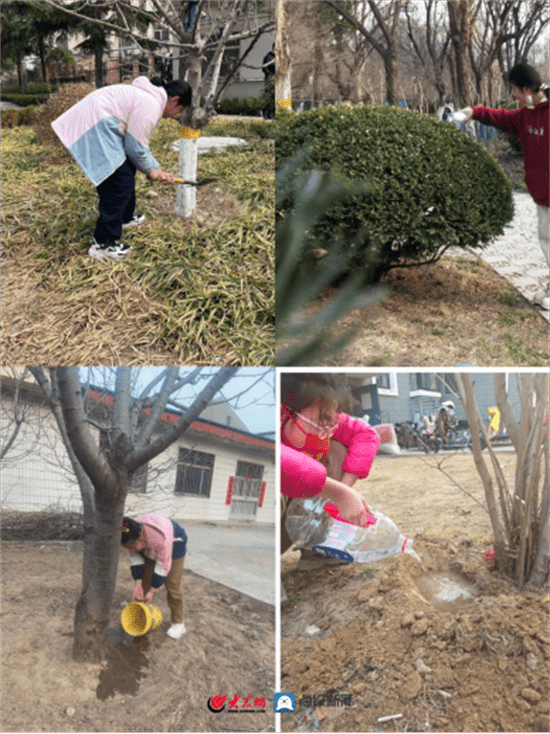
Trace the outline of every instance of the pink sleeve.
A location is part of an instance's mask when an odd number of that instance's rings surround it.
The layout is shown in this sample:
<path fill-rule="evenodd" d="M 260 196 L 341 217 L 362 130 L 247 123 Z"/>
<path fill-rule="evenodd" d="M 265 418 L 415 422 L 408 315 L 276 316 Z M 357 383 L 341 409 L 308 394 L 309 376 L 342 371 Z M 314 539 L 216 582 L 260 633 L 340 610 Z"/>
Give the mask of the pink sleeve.
<path fill-rule="evenodd" d="M 291 497 L 311 497 L 320 493 L 326 481 L 326 468 L 315 459 L 281 443 L 281 493 Z"/>
<path fill-rule="evenodd" d="M 473 118 L 482 124 L 492 126 L 499 130 L 510 134 L 519 135 L 518 125 L 521 114 L 521 109 L 514 110 L 496 109 L 480 107 L 473 107 Z"/>
<path fill-rule="evenodd" d="M 354 474 L 363 479 L 368 476 L 375 456 L 380 444 L 380 438 L 373 428 L 360 419 L 354 419 L 345 414 L 339 414 L 338 419 L 339 426 L 332 438 L 348 447 L 348 452 L 342 466 L 344 471 Z"/>
<path fill-rule="evenodd" d="M 173 532 L 169 537 L 168 532 L 164 532 L 159 528 L 152 525 L 145 519 L 136 518 L 137 521 L 143 523 L 146 547 L 154 552 L 154 560 L 162 566 L 166 577 L 171 569 L 172 561 Z"/>

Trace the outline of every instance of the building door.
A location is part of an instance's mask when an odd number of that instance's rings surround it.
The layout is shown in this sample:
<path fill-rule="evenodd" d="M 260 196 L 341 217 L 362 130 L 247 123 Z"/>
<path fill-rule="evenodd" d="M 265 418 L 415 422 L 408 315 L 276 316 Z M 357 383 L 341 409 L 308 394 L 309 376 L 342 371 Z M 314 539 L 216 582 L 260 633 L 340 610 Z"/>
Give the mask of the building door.
<path fill-rule="evenodd" d="M 264 466 L 242 461 L 237 461 L 237 465 L 232 497 L 231 502 L 230 519 L 239 520 L 255 520 L 257 509 L 260 499 L 262 487 L 262 481 Z"/>
<path fill-rule="evenodd" d="M 381 423 L 380 412 L 380 404 L 377 384 L 371 384 L 369 385 L 364 385 L 357 388 L 353 391 L 354 396 L 359 400 L 361 406 L 360 411 L 360 418 L 368 414 L 370 426 Z"/>

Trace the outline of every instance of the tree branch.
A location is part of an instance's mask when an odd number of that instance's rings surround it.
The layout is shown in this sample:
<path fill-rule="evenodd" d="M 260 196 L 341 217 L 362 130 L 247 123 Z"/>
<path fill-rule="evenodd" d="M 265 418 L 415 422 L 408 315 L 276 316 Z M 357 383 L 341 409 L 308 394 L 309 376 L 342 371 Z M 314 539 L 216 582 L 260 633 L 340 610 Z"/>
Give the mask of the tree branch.
<path fill-rule="evenodd" d="M 232 378 L 239 368 L 235 367 L 226 367 L 220 369 L 217 373 L 208 383 L 185 413 L 180 418 L 175 425 L 167 430 L 158 438 L 146 446 L 131 452 L 127 459 L 126 465 L 131 473 L 138 468 L 162 452 L 185 432 L 206 407 L 214 396 L 226 382 Z"/>

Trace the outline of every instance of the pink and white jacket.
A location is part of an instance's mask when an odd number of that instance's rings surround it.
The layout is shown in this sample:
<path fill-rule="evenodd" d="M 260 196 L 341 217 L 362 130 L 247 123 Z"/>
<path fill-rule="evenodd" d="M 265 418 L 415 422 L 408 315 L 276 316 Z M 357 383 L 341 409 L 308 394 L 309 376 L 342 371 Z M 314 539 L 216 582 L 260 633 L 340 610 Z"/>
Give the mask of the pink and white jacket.
<path fill-rule="evenodd" d="M 158 587 L 162 585 L 172 566 L 172 555 L 174 539 L 174 526 L 170 519 L 153 513 L 149 513 L 135 518 L 136 522 L 140 523 L 143 528 L 143 534 L 139 541 L 133 542 L 130 560 L 132 575 L 136 580 L 143 576 L 144 568 L 144 556 L 156 562 L 153 574 L 153 587 Z"/>
<path fill-rule="evenodd" d="M 344 413 L 337 416 L 338 427 L 332 438 L 348 447 L 348 452 L 342 466 L 344 471 L 354 474 L 363 479 L 368 476 L 375 456 L 380 444 L 380 438 L 373 428 L 361 420 L 352 418 Z M 281 443 L 281 493 L 291 497 L 311 497 L 320 493 L 326 481 L 327 473 L 326 469 L 321 463 L 296 449 Z"/>
<path fill-rule="evenodd" d="M 165 88 L 155 86 L 145 77 L 139 77 L 130 84 L 117 84 L 103 87 L 92 92 L 51 123 L 52 128 L 94 186 L 98 186 L 129 158 L 142 173 L 146 174 L 153 169 L 159 169 L 159 164 L 149 151 L 149 139 L 162 117 L 167 99 Z"/>

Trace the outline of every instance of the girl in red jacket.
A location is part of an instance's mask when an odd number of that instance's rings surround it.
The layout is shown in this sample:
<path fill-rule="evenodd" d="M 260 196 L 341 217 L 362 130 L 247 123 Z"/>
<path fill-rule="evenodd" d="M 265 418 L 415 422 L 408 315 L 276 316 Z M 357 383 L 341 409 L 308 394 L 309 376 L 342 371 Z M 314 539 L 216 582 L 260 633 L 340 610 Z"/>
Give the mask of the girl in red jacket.
<path fill-rule="evenodd" d="M 350 400 L 350 392 L 343 376 L 324 373 L 310 374 L 289 373 L 281 375 L 281 491 L 283 495 L 282 541 L 281 552 L 287 550 L 292 543 L 284 528 L 284 512 L 289 498 L 321 496 L 334 503 L 343 518 L 363 527 L 367 524 L 366 515 L 370 510 L 361 494 L 352 488 L 356 481 L 367 477 L 380 443 L 379 435 L 367 424 L 340 411 Z"/>
<path fill-rule="evenodd" d="M 516 110 L 494 109 L 482 107 L 469 107 L 459 111 L 463 120 L 475 119 L 481 123 L 492 126 L 499 130 L 519 136 L 524 157 L 525 181 L 529 192 L 537 205 L 538 217 L 538 235 L 541 248 L 548 263 L 549 261 L 549 110 L 548 90 L 543 88 L 540 75 L 534 68 L 526 64 L 518 64 L 512 68 L 508 76 L 514 96 L 523 105 Z M 535 294 L 534 301 L 547 310 L 550 306 L 548 291 Z"/>

